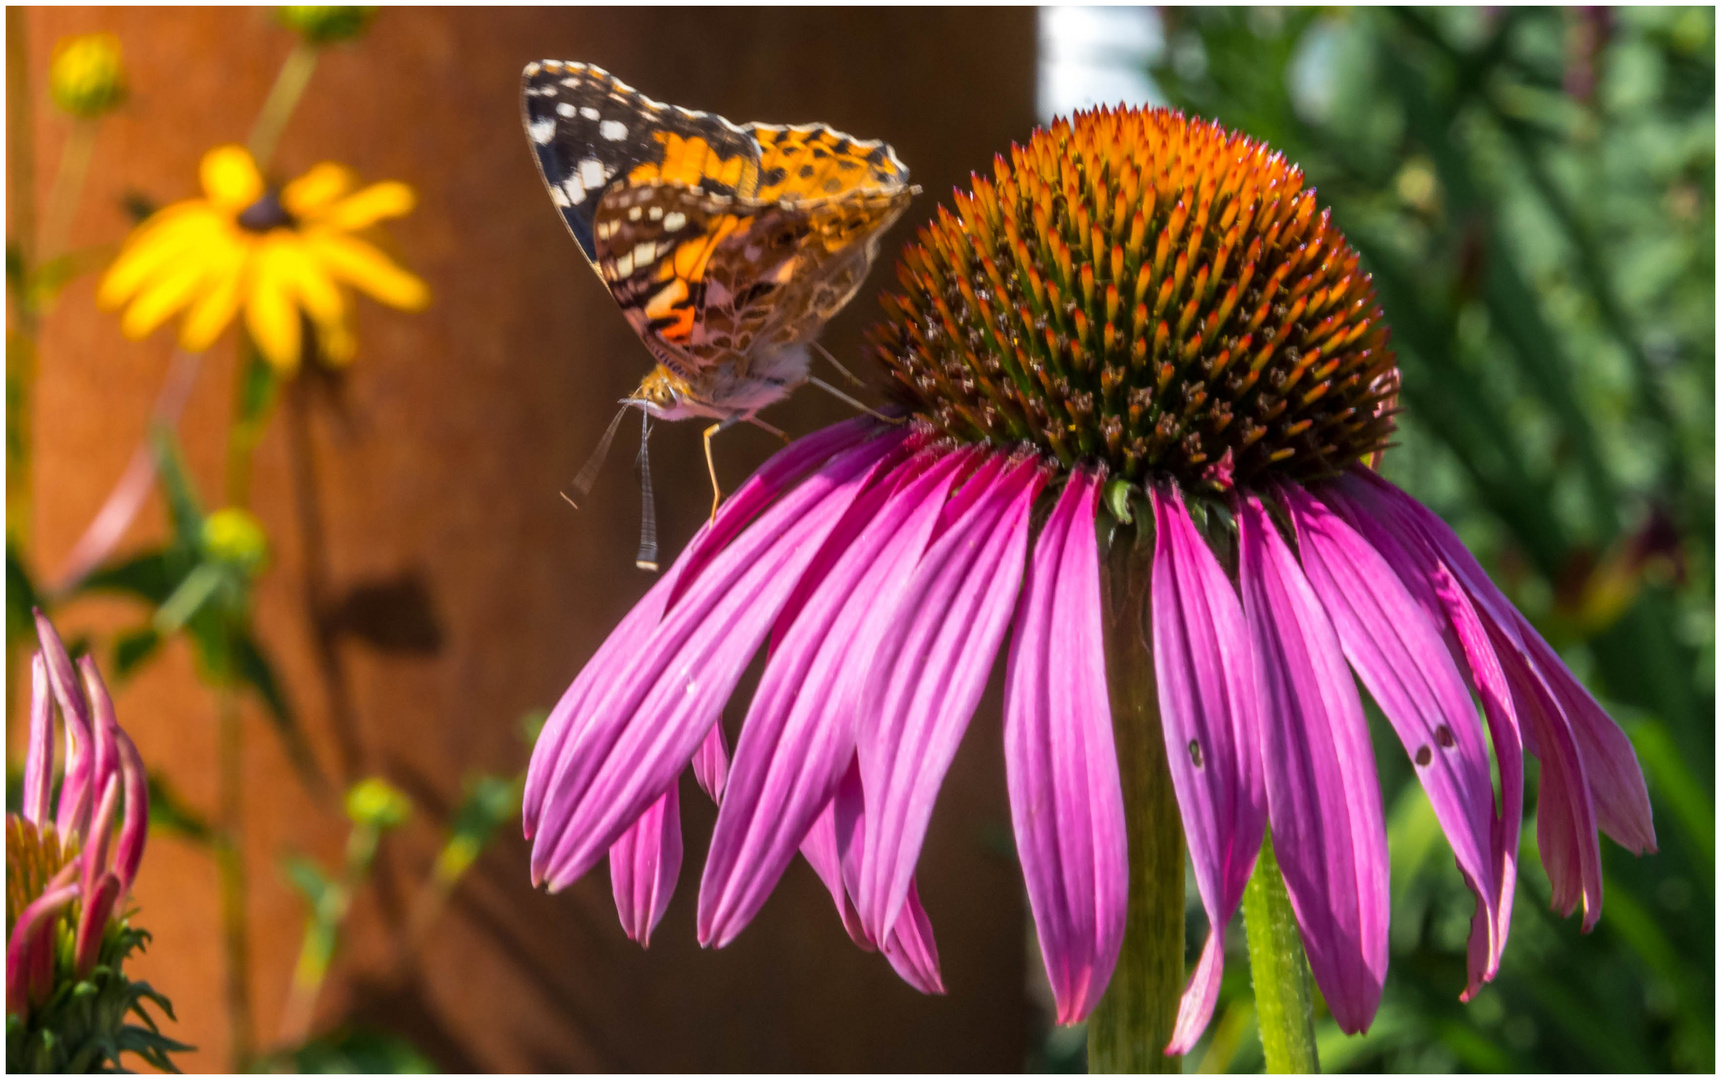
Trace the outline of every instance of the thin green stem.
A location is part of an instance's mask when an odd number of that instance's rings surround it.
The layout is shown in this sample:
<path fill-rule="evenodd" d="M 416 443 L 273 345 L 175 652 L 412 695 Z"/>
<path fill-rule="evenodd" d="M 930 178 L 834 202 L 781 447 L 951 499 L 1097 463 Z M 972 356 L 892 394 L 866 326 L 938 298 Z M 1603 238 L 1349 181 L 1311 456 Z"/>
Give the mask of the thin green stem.
<path fill-rule="evenodd" d="M 50 189 L 39 250 L 42 263 L 55 259 L 64 252 L 67 238 L 93 157 L 99 121 L 89 118 L 74 118 L 64 145 L 53 185 Z"/>
<path fill-rule="evenodd" d="M 380 829 L 373 825 L 356 823 L 349 835 L 342 877 L 315 906 L 301 946 L 283 1019 L 281 1036 L 284 1046 L 298 1046 L 308 1036 L 322 985 L 326 980 L 352 900 L 371 870 L 380 837 Z"/>
<path fill-rule="evenodd" d="M 224 949 L 226 954 L 225 996 L 232 1067 L 241 1071 L 247 1068 L 255 1052 L 250 993 L 250 972 L 247 918 L 247 881 L 242 833 L 243 815 L 243 731 L 237 691 L 223 674 L 223 684 L 217 687 L 218 758 L 217 765 L 218 809 L 214 847 L 217 866 Z"/>
<path fill-rule="evenodd" d="M 1294 914 L 1274 853 L 1270 832 L 1264 839 L 1256 867 L 1244 893 L 1243 907 L 1260 1033 L 1268 1073 L 1310 1073 L 1319 1071 L 1313 1020 L 1314 1008 L 1312 982 Z"/>
<path fill-rule="evenodd" d="M 1130 881 L 1125 934 L 1118 963 L 1104 996 L 1088 1020 L 1088 1069 L 1095 1073 L 1173 1073 L 1181 1071 L 1181 1057 L 1164 1053 L 1174 1029 L 1183 979 L 1184 939 L 1184 840 L 1161 733 L 1148 625 L 1151 542 L 1138 542 L 1128 530 L 1120 530 L 1108 562 L 1107 671 L 1128 831 Z"/>
<path fill-rule="evenodd" d="M 252 129 L 247 145 L 260 169 L 264 168 L 275 150 L 286 125 L 297 106 L 316 67 L 319 52 L 316 47 L 299 40 L 286 58 Z"/>

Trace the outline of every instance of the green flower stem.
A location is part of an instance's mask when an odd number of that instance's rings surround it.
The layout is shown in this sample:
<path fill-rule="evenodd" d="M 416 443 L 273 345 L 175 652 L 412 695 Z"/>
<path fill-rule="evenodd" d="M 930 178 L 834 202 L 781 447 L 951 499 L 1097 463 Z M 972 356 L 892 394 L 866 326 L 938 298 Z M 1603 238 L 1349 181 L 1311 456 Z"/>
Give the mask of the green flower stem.
<path fill-rule="evenodd" d="M 1243 908 L 1260 1032 L 1268 1073 L 1310 1073 L 1319 1071 L 1314 1028 L 1314 1008 L 1312 982 L 1292 907 L 1274 854 L 1270 832 L 1264 839 L 1256 867 L 1244 893 Z"/>
<path fill-rule="evenodd" d="M 337 947 L 341 930 L 350 911 L 352 899 L 370 872 L 382 831 L 375 824 L 355 824 L 349 835 L 342 879 L 326 890 L 314 907 L 295 968 L 288 1001 L 283 1017 L 281 1035 L 283 1045 L 296 1047 L 307 1039 L 314 1016 L 314 1010 Z"/>
<path fill-rule="evenodd" d="M 46 209 L 39 258 L 44 263 L 63 254 L 71 224 L 92 161 L 99 122 L 90 118 L 74 118 L 61 152 L 61 157 Z"/>
<path fill-rule="evenodd" d="M 276 148 L 286 125 L 300 100 L 317 65 L 318 49 L 300 40 L 288 55 L 253 126 L 247 145 L 259 168 L 264 168 Z"/>
<path fill-rule="evenodd" d="M 236 688 L 225 673 L 216 689 L 218 734 L 218 811 L 214 847 L 217 866 L 224 949 L 226 954 L 225 997 L 230 1043 L 230 1063 L 239 1072 L 247 1068 L 255 1052 L 250 991 L 250 972 L 247 918 L 247 882 L 242 831 L 243 816 L 242 721 Z"/>
<path fill-rule="evenodd" d="M 1173 1031 L 1184 977 L 1184 841 L 1161 734 L 1148 625 L 1151 542 L 1137 542 L 1129 530 L 1120 530 L 1108 562 L 1107 669 L 1128 831 L 1130 874 L 1126 930 L 1119 961 L 1104 996 L 1088 1020 L 1088 1070 L 1095 1073 L 1173 1073 L 1181 1071 L 1181 1057 L 1164 1053 Z"/>

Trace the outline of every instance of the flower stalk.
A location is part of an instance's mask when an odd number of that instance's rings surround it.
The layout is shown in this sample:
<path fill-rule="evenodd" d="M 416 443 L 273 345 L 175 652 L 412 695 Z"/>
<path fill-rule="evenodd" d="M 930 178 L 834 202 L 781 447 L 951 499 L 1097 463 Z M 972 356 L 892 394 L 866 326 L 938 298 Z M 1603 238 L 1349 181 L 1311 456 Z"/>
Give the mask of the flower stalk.
<path fill-rule="evenodd" d="M 1088 1070 L 1093 1073 L 1173 1073 L 1181 1071 L 1181 1057 L 1165 1053 L 1176 1022 L 1184 972 L 1184 839 L 1161 734 L 1152 653 L 1148 635 L 1152 546 L 1126 527 L 1117 532 L 1107 564 L 1107 673 L 1127 826 L 1130 878 L 1126 928 L 1121 951 L 1111 982 L 1088 1022 Z"/>
<path fill-rule="evenodd" d="M 1310 1073 L 1320 1071 L 1314 1029 L 1312 980 L 1288 892 L 1274 855 L 1270 832 L 1264 839 L 1257 863 L 1244 895 L 1243 909 L 1261 1041 L 1269 1073 Z"/>
<path fill-rule="evenodd" d="M 319 49 L 303 40 L 298 40 L 285 60 L 254 124 L 246 145 L 260 168 L 266 167 L 316 68 Z"/>

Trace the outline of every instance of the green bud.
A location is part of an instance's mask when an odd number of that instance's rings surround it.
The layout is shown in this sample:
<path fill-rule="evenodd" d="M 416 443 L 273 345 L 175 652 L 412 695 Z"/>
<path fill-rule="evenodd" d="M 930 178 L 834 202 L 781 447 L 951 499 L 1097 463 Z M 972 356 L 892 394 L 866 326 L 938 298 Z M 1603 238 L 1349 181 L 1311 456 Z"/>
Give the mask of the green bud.
<path fill-rule="evenodd" d="M 348 6 L 286 6 L 276 9 L 277 18 L 283 25 L 301 35 L 308 44 L 322 46 L 355 39 L 363 33 L 378 10 L 374 7 Z"/>
<path fill-rule="evenodd" d="M 380 829 L 392 828 L 404 822 L 411 812 L 411 802 L 406 795 L 379 777 L 370 777 L 353 786 L 346 795 L 346 813 L 355 824 Z"/>
<path fill-rule="evenodd" d="M 63 38 L 56 44 L 50 61 L 49 80 L 51 95 L 58 106 L 72 116 L 87 119 L 96 117 L 118 106 L 126 96 L 125 76 L 119 39 L 109 32 Z"/>
<path fill-rule="evenodd" d="M 267 538 L 260 523 L 249 512 L 236 508 L 223 508 L 209 515 L 203 523 L 201 539 L 205 550 L 212 559 L 233 565 L 250 575 L 260 570 L 267 560 L 268 552 Z"/>

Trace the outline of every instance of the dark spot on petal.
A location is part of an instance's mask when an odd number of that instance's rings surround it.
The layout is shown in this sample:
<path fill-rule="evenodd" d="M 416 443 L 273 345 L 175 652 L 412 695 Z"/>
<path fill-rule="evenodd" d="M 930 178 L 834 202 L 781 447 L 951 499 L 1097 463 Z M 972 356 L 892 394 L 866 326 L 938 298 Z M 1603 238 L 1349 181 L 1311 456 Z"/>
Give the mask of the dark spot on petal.
<path fill-rule="evenodd" d="M 1443 724 L 1438 727 L 1436 731 L 1436 740 L 1439 746 L 1444 749 L 1451 749 L 1456 745 L 1456 741 L 1449 727 Z"/>
<path fill-rule="evenodd" d="M 1415 762 L 1419 767 L 1429 765 L 1432 760 L 1432 753 L 1429 747 L 1425 745 L 1419 748 L 1415 755 Z"/>
<path fill-rule="evenodd" d="M 1192 739 L 1188 745 L 1188 750 L 1193 766 L 1198 769 L 1203 766 L 1203 755 L 1200 745 L 1197 741 Z"/>

